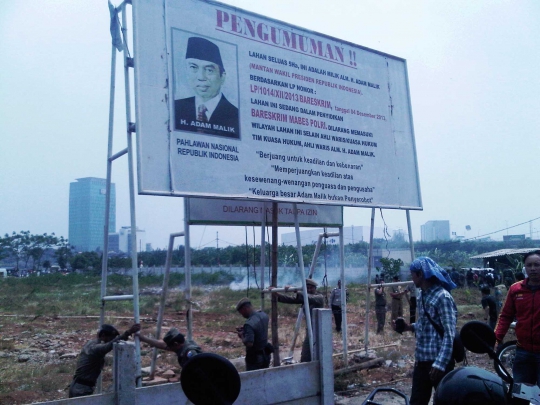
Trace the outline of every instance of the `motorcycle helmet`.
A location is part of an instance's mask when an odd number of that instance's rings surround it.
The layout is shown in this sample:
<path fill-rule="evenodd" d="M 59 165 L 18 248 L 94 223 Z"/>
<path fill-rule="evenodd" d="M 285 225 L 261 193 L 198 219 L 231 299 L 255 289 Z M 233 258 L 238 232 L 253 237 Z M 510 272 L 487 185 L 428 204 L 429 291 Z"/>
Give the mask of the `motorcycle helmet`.
<path fill-rule="evenodd" d="M 507 388 L 502 379 L 496 375 L 485 370 L 475 367 L 463 367 L 452 371 L 445 376 L 439 384 L 434 397 L 434 405 L 503 405 L 507 404 Z"/>

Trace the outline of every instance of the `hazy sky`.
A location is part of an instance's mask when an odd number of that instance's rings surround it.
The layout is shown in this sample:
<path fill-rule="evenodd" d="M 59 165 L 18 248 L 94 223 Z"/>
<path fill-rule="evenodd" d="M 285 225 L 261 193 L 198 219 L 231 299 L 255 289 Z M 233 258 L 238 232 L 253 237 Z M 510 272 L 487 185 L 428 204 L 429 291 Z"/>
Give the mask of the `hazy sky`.
<path fill-rule="evenodd" d="M 468 237 L 482 235 L 540 217 L 538 177 L 540 113 L 540 1 L 469 1 L 310 0 L 284 1 L 231 0 L 226 3 L 406 59 L 408 67 L 420 179 L 424 210 L 411 212 L 414 239 L 420 239 L 420 225 L 429 220 L 450 220 L 452 231 Z M 29 229 L 33 233 L 52 233 L 68 237 L 68 209 L 69 183 L 80 177 L 106 177 L 106 163 L 111 47 L 108 7 L 105 0 L 39 2 L 20 0 L 2 3 L 0 14 L 0 234 Z M 136 196 L 137 223 L 154 247 L 166 247 L 169 233 L 183 230 L 182 198 Z M 219 230 L 220 246 L 244 243 L 244 228 L 193 227 L 192 246 L 214 245 Z M 117 192 L 117 227 L 130 225 L 127 165 L 127 158 L 114 165 L 113 176 Z M 125 118 L 122 72 L 118 63 L 115 152 L 125 148 Z M 370 209 L 346 208 L 345 225 L 369 225 Z M 383 212 L 388 228 L 406 228 L 405 212 L 388 210 Z M 507 231 L 511 234 L 530 233 L 527 224 Z M 535 238 L 540 236 L 540 219 L 532 223 Z M 383 226 L 377 211 L 376 226 Z M 504 231 L 491 236 L 501 240 Z M 249 243 L 254 238 L 249 228 Z"/>

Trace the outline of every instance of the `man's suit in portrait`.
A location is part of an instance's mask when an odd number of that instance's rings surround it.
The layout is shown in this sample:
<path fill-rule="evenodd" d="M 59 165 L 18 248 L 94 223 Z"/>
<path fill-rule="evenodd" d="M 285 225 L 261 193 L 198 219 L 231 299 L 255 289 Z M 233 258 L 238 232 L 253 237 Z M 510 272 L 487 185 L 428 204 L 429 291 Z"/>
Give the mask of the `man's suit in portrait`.
<path fill-rule="evenodd" d="M 238 112 L 238 108 L 231 103 L 222 95 L 208 122 L 197 121 L 197 112 L 195 102 L 195 97 L 175 100 L 175 129 L 184 131 L 197 132 L 233 138 L 240 138 L 240 133 Z"/>

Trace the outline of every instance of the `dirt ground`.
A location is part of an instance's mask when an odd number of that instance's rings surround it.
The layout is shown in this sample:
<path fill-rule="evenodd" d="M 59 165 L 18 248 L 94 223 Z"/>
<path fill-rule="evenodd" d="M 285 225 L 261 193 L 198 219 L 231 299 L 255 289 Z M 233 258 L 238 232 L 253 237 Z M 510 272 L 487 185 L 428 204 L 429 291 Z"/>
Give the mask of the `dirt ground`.
<path fill-rule="evenodd" d="M 76 359 L 83 345 L 95 334 L 98 324 L 98 317 L 14 317 L 4 313 L 0 318 L 0 405 L 17 405 L 66 398 L 68 387 L 75 369 Z M 402 336 L 390 330 L 388 324 L 383 335 L 373 334 L 375 326 L 374 313 L 370 312 L 370 356 L 384 359 L 381 366 L 337 376 L 335 380 L 335 404 L 359 405 L 375 387 L 393 387 L 410 396 L 411 377 L 414 360 L 414 337 L 407 333 Z M 200 299 L 200 308 L 194 312 L 193 321 L 194 340 L 206 351 L 220 354 L 228 358 L 242 371 L 244 349 L 235 332 L 235 327 L 242 324 L 243 320 L 234 310 L 221 313 L 205 312 L 205 300 L 209 299 L 203 295 Z M 365 311 L 358 306 L 349 306 L 348 313 L 349 366 L 357 364 L 364 345 Z M 292 339 L 297 310 L 296 306 L 288 306 L 292 308 L 279 316 L 282 359 L 286 356 Z M 178 381 L 179 369 L 174 353 L 161 352 L 157 362 L 157 374 L 166 382 Z M 171 325 L 186 331 L 185 313 L 168 307 L 164 316 L 163 335 Z M 493 365 L 487 356 L 468 353 L 469 365 L 475 365 L 493 372 Z M 153 334 L 156 327 L 156 314 L 141 314 L 141 322 L 144 334 Z M 107 322 L 115 324 L 121 332 L 129 327 L 131 323 L 129 312 L 108 318 Z M 104 391 L 111 388 L 111 358 L 110 354 L 103 373 Z M 142 368 L 149 366 L 152 352 L 148 346 L 141 344 Z M 342 353 L 342 335 L 332 331 L 335 354 Z M 461 324 L 476 317 L 475 312 L 465 310 L 459 319 Z M 337 355 L 334 359 L 336 370 L 344 367 L 341 356 Z M 390 404 L 405 403 L 391 398 L 380 402 Z M 299 350 L 295 355 L 295 360 L 299 360 Z"/>

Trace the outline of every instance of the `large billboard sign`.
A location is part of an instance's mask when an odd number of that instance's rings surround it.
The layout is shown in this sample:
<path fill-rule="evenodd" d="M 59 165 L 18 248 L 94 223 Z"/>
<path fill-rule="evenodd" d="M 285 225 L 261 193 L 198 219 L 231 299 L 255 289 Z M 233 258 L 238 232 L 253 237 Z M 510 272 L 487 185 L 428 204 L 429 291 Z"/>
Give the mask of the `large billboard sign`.
<path fill-rule="evenodd" d="M 265 224 L 271 224 L 273 210 L 271 202 L 240 200 L 236 200 L 201 198 L 189 198 L 189 223 L 203 225 L 261 225 L 264 217 Z M 299 227 L 343 227 L 343 207 L 303 204 L 297 204 Z M 294 226 L 295 222 L 293 204 L 289 203 L 278 204 L 278 226 Z"/>
<path fill-rule="evenodd" d="M 406 64 L 405 60 L 216 2 L 193 0 L 133 0 L 137 144 L 139 194 L 231 198 L 352 206 L 422 209 Z"/>

